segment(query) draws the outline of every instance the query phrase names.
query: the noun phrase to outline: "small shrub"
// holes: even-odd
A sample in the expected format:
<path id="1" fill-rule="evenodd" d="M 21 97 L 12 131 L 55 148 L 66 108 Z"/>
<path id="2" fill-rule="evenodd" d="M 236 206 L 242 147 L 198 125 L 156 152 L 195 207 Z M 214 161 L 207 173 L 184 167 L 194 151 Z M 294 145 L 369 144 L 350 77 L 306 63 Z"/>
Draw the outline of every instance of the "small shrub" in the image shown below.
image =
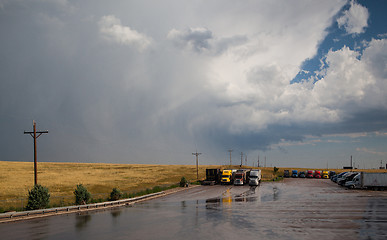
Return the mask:
<path id="1" fill-rule="evenodd" d="M 26 208 L 26 210 L 30 210 L 43 209 L 48 207 L 49 203 L 50 196 L 49 192 L 47 188 L 38 184 L 34 186 L 33 189 L 29 190 L 28 202 Z"/>
<path id="2" fill-rule="evenodd" d="M 85 187 L 81 184 L 79 184 L 75 190 L 74 192 L 75 196 L 75 202 L 77 205 L 86 204 L 90 201 L 91 195 Z"/>
<path id="3" fill-rule="evenodd" d="M 276 175 L 279 169 L 280 168 L 274 167 L 273 171 L 274 175 Z"/>
<path id="4" fill-rule="evenodd" d="M 179 185 L 181 187 L 185 187 L 188 183 L 188 182 L 185 177 L 182 177 L 180 182 Z"/>
<path id="5" fill-rule="evenodd" d="M 119 200 L 122 196 L 122 194 L 120 190 L 116 188 L 113 188 L 112 193 L 111 191 L 109 200 L 112 201 L 114 201 Z"/>
<path id="6" fill-rule="evenodd" d="M 160 186 L 156 186 L 152 188 L 152 192 L 154 193 L 163 191 L 162 190 L 162 188 Z"/>

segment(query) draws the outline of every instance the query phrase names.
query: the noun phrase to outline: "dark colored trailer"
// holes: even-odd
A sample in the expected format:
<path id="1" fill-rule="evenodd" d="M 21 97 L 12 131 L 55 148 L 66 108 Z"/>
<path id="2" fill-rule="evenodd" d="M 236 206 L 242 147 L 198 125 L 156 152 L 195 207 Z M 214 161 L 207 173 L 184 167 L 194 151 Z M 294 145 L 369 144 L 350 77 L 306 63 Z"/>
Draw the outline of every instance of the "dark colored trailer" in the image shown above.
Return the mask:
<path id="1" fill-rule="evenodd" d="M 221 170 L 219 169 L 206 169 L 206 178 L 203 182 L 204 185 L 212 185 L 220 183 L 221 175 Z"/>

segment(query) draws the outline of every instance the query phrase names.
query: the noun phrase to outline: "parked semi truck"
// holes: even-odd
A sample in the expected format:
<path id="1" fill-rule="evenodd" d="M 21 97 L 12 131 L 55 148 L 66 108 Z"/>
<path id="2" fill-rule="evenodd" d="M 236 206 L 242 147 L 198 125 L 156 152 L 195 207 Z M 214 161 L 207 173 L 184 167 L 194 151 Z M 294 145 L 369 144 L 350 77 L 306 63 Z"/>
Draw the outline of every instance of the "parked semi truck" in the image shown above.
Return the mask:
<path id="1" fill-rule="evenodd" d="M 298 171 L 296 170 L 292 170 L 292 177 L 294 178 L 298 177 Z"/>
<path id="2" fill-rule="evenodd" d="M 380 173 L 360 172 L 355 176 L 352 180 L 345 183 L 345 186 L 349 188 L 373 189 L 387 189 L 387 172 Z"/>
<path id="3" fill-rule="evenodd" d="M 220 182 L 221 174 L 221 170 L 219 169 L 206 169 L 206 178 L 203 182 L 203 185 L 211 185 L 218 184 Z"/>
<path id="4" fill-rule="evenodd" d="M 322 172 L 322 178 L 325 179 L 329 179 L 329 171 L 325 170 L 323 171 Z"/>
<path id="5" fill-rule="evenodd" d="M 314 173 L 314 178 L 322 179 L 321 178 L 321 171 L 320 170 L 316 170 Z"/>
<path id="6" fill-rule="evenodd" d="M 232 184 L 233 182 L 233 175 L 232 170 L 224 170 L 222 171 L 221 180 L 221 184 Z"/>
<path id="7" fill-rule="evenodd" d="M 249 185 L 252 186 L 258 186 L 260 184 L 261 180 L 261 170 L 257 169 L 258 170 L 251 170 L 250 172 L 250 176 Z"/>
<path id="8" fill-rule="evenodd" d="M 289 170 L 284 170 L 284 176 L 285 178 L 289 178 L 290 176 Z"/>
<path id="9" fill-rule="evenodd" d="M 238 171 L 235 173 L 234 180 L 234 185 L 244 185 L 246 182 L 246 172 L 244 171 Z"/>
<path id="10" fill-rule="evenodd" d="M 314 171 L 312 170 L 308 170 L 307 173 L 306 177 L 309 178 L 313 178 L 314 176 Z"/>

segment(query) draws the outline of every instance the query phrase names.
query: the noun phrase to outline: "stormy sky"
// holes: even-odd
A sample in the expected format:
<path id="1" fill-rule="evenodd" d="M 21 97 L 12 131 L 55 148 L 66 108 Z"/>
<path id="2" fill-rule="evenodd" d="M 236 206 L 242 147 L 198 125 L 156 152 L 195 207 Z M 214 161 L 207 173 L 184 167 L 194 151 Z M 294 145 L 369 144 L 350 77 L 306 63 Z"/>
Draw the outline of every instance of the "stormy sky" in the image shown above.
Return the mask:
<path id="1" fill-rule="evenodd" d="M 250 165 L 257 165 L 258 155 L 262 166 L 266 156 L 267 166 L 310 167 L 341 167 L 349 164 L 350 155 L 354 158 L 356 167 L 380 167 L 380 160 L 387 164 L 387 22 L 385 1 L 303 0 L 210 1 L 144 0 L 140 1 L 0 0 L 0 117 L 2 133 L 0 139 L 0 160 L 17 161 L 33 161 L 33 139 L 22 132 L 32 130 L 32 120 L 36 120 L 38 130 L 50 130 L 38 139 L 38 161 L 56 162 L 156 163 L 161 164 L 195 164 L 194 151 L 201 152 L 199 163 L 204 164 L 229 164 L 229 149 L 233 149 L 232 156 L 233 164 L 240 164 L 241 152 Z"/>

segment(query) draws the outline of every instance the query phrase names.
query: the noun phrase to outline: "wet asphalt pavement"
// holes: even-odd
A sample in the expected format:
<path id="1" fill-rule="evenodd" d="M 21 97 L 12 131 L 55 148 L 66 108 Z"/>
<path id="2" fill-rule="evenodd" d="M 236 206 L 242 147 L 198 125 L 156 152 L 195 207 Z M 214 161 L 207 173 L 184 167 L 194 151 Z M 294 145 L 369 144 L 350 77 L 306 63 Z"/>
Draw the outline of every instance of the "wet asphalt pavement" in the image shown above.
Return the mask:
<path id="1" fill-rule="evenodd" d="M 140 203 L 130 207 L 122 207 L 110 210 L 94 211 L 87 213 L 63 215 L 11 223 L 0 224 L 0 239 L 187 239 L 306 239 L 310 238 L 333 239 L 387 239 L 387 191 L 347 190 L 328 180 L 316 179 L 287 179 L 282 182 L 265 182 L 258 187 L 223 185 L 197 187 L 160 198 Z"/>

